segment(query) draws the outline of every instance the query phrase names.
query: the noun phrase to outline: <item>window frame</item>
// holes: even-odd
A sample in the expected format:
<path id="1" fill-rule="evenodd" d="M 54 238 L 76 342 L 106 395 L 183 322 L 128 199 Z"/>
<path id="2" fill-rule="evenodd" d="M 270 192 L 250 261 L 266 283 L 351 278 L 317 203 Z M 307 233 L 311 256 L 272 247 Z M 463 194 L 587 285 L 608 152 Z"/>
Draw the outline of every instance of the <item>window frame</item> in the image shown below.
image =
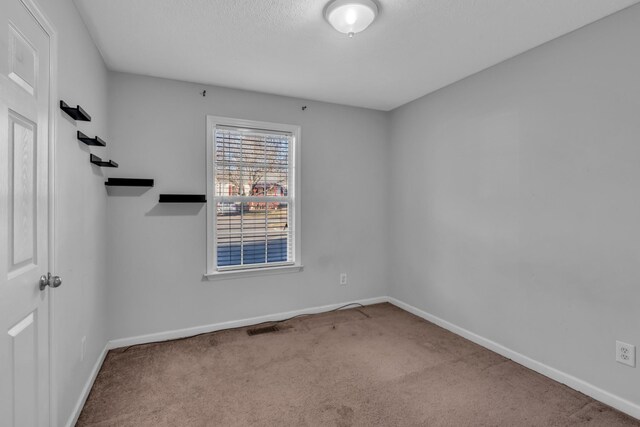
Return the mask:
<path id="1" fill-rule="evenodd" d="M 206 119 L 207 205 L 207 268 L 205 276 L 210 279 L 284 273 L 301 271 L 303 267 L 301 261 L 301 244 L 300 233 L 301 229 L 300 200 L 300 164 L 301 126 L 294 125 L 208 115 Z M 290 215 L 293 227 L 291 231 L 293 260 L 285 263 L 250 265 L 218 268 L 217 263 L 216 232 L 216 222 L 217 216 L 215 192 L 216 188 L 215 177 L 215 131 L 217 127 L 243 128 L 270 132 L 291 134 L 292 140 L 290 151 L 290 171 L 291 177 L 288 190 L 288 196 L 291 200 Z"/>

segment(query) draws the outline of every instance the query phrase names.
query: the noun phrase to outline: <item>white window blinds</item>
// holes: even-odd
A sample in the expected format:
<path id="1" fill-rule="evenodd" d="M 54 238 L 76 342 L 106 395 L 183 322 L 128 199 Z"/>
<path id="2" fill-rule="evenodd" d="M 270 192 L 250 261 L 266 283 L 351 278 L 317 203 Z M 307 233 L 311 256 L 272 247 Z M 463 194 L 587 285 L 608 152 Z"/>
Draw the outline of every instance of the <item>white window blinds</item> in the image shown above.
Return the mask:
<path id="1" fill-rule="evenodd" d="M 217 270 L 289 264 L 294 262 L 293 215 L 293 172 L 292 151 L 294 140 L 292 133 L 217 125 L 214 129 L 214 159 L 215 245 L 215 260 Z"/>

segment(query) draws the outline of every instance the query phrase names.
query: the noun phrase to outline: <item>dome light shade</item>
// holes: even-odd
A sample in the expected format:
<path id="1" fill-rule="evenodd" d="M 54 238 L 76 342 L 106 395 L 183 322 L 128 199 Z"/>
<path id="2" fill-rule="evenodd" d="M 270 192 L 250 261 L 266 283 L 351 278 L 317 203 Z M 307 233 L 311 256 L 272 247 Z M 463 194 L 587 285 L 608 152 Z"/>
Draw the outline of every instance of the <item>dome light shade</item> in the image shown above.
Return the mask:
<path id="1" fill-rule="evenodd" d="M 337 31 L 347 34 L 351 37 L 355 34 L 364 30 L 373 22 L 377 15 L 378 11 L 377 5 L 371 0 L 334 0 L 326 6 L 325 15 L 326 19 Z"/>

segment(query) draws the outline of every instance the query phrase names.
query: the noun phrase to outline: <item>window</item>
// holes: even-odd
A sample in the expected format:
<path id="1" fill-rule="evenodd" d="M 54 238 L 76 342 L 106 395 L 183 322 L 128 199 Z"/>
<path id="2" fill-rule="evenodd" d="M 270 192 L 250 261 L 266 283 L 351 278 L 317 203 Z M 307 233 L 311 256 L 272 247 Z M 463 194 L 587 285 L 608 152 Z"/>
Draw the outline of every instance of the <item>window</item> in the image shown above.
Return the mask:
<path id="1" fill-rule="evenodd" d="M 296 192 L 298 185 L 297 153 L 299 153 L 300 128 L 296 126 L 207 116 L 208 217 L 208 276 L 217 276 L 226 273 L 247 271 L 260 272 L 286 269 L 288 267 L 300 267 L 300 247 L 296 232 L 299 224 L 299 210 Z"/>

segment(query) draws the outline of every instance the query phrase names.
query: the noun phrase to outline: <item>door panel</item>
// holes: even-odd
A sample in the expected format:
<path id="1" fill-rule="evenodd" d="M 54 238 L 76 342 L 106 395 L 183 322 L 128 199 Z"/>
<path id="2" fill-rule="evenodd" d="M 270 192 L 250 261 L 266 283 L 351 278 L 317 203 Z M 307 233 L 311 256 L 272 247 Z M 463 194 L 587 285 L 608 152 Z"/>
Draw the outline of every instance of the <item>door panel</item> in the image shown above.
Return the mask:
<path id="1" fill-rule="evenodd" d="M 37 215 L 36 185 L 37 168 L 36 137 L 37 133 L 35 123 L 21 117 L 9 109 L 9 127 L 8 132 L 9 158 L 8 179 L 9 183 L 8 206 L 9 221 L 10 227 L 9 245 L 12 258 L 9 266 L 10 276 L 15 275 L 17 270 L 37 266 L 37 227 L 36 223 Z"/>
<path id="2" fill-rule="evenodd" d="M 39 277 L 49 272 L 48 236 L 49 212 L 49 184 L 48 180 L 50 58 L 49 37 L 21 0 L 0 0 L 0 426 L 49 426 L 49 286 L 40 292 Z"/>
<path id="3" fill-rule="evenodd" d="M 38 394 L 36 389 L 38 368 L 37 363 L 37 328 L 35 320 L 37 313 L 32 312 L 11 328 L 8 332 L 11 342 L 11 349 L 12 390 L 14 398 L 14 426 L 29 426 L 36 425 L 36 417 L 38 413 Z"/>
<path id="4" fill-rule="evenodd" d="M 36 61 L 37 55 L 35 50 L 31 44 L 20 33 L 13 25 L 9 24 L 9 41 L 8 45 L 9 51 L 9 77 L 31 95 L 35 95 L 35 88 L 37 71 L 36 66 Z"/>

